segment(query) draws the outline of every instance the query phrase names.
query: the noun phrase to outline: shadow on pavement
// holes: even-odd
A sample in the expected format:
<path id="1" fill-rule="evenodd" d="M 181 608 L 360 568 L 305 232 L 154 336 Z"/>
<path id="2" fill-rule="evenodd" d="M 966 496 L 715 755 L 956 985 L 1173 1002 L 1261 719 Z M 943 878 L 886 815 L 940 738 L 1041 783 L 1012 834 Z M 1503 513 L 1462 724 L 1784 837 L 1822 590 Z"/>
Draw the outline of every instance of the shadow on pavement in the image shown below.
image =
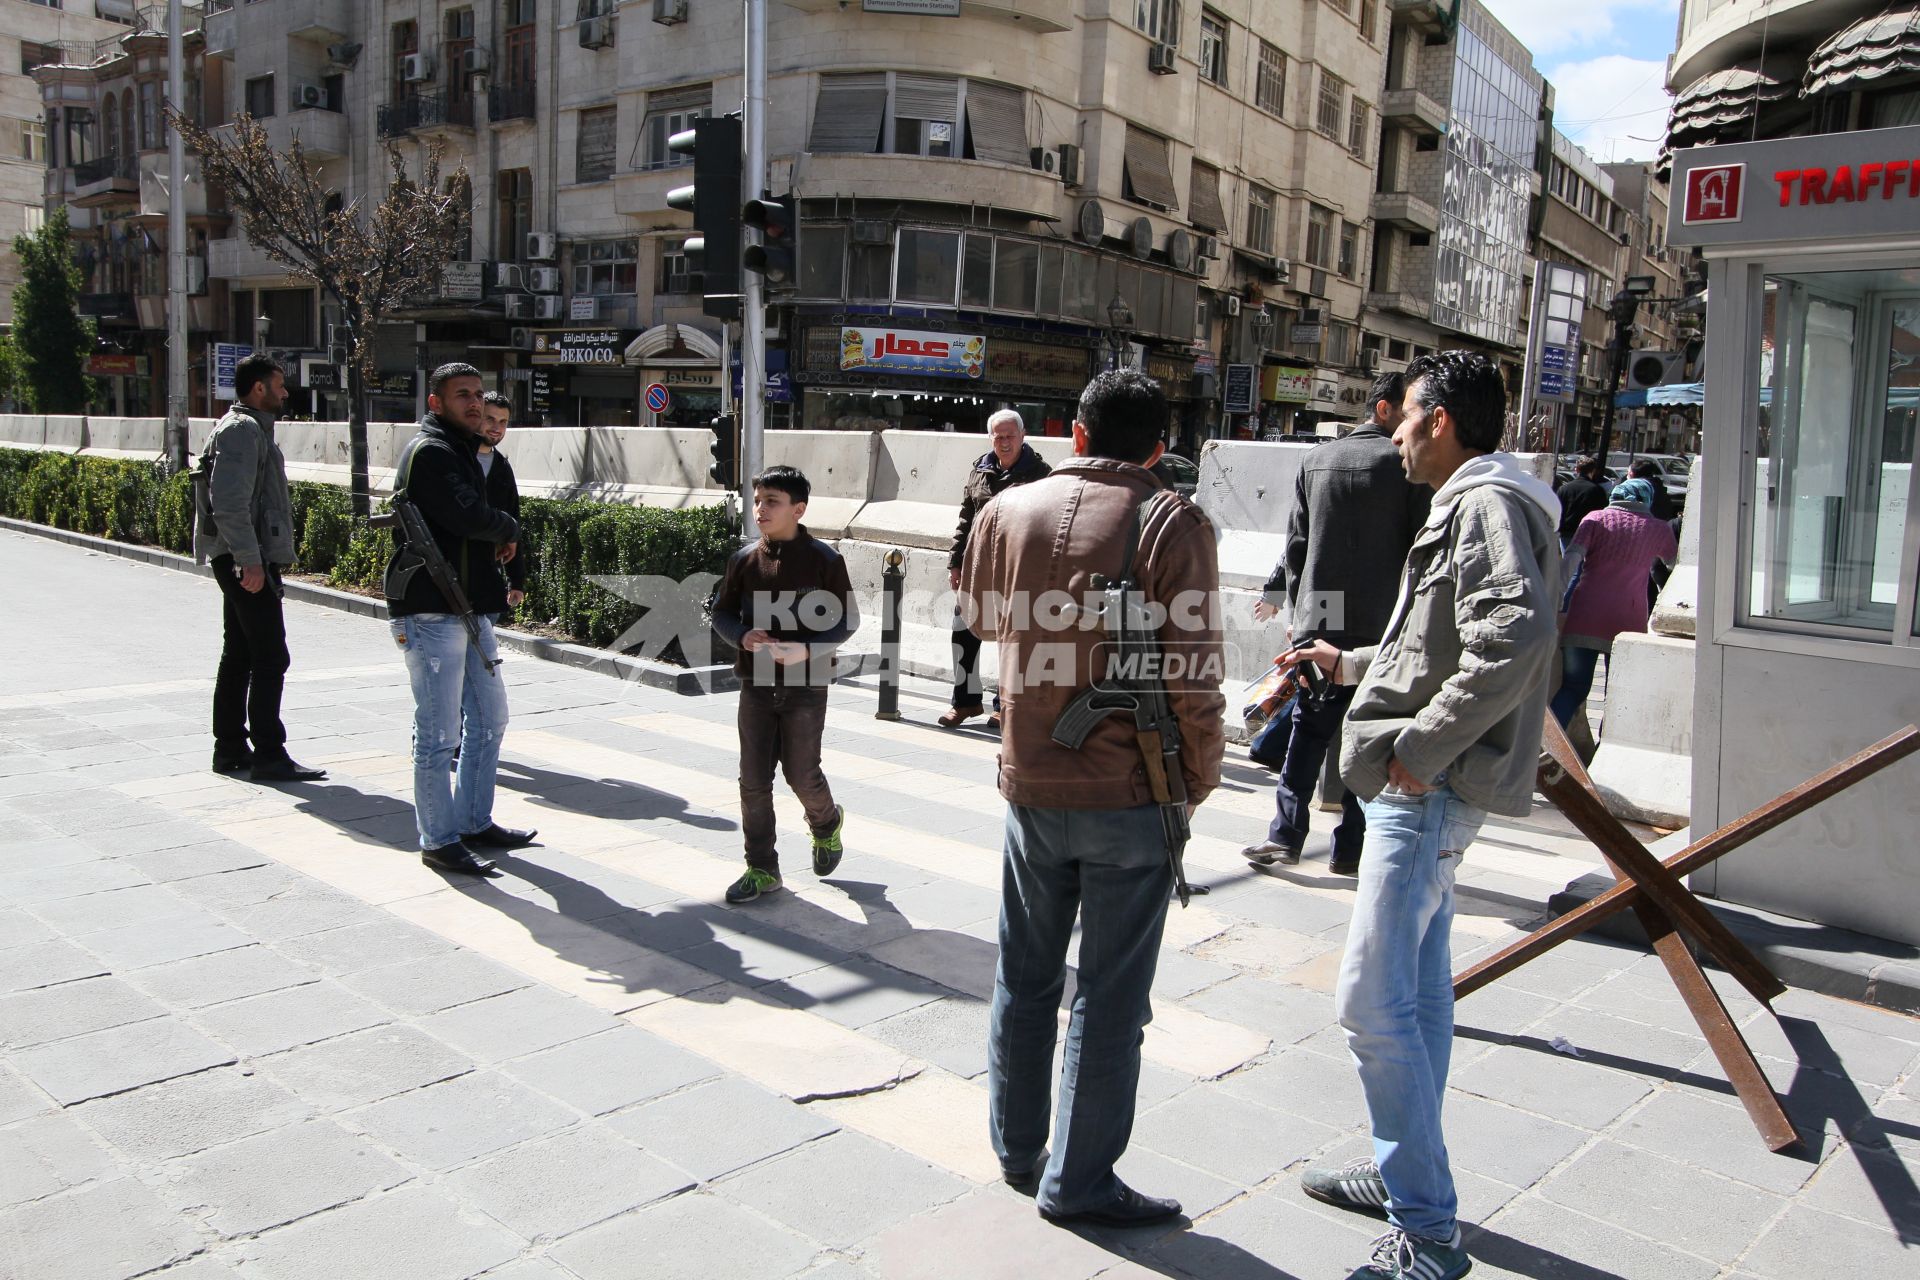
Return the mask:
<path id="1" fill-rule="evenodd" d="M 669 819 L 706 830 L 733 830 L 738 825 L 730 819 L 693 812 L 683 797 L 616 778 L 591 778 L 554 771 L 502 759 L 497 772 L 498 785 L 528 796 L 531 804 L 592 816 L 613 819 Z"/>

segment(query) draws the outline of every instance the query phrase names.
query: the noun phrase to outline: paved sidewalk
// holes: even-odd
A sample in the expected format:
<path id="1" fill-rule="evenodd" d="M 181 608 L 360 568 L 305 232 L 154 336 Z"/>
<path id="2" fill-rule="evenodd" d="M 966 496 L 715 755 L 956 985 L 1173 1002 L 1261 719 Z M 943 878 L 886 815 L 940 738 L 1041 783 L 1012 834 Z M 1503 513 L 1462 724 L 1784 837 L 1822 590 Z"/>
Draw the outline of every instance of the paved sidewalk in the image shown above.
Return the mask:
<path id="1" fill-rule="evenodd" d="M 1350 882 L 1325 873 L 1323 833 L 1298 871 L 1254 873 L 1234 855 L 1269 816 L 1269 777 L 1234 753 L 1228 788 L 1199 812 L 1192 864 L 1214 894 L 1171 913 L 1127 1178 L 1185 1201 L 1194 1223 L 1174 1231 L 1072 1233 L 1047 1226 L 998 1179 L 984 1135 L 985 1001 L 992 980 L 1001 806 L 992 789 L 992 738 L 931 727 L 940 704 L 910 689 L 903 723 L 876 722 L 870 689 L 835 688 L 825 767 L 849 813 L 847 861 L 827 883 L 813 881 L 800 842 L 786 849 L 791 891 L 738 910 L 719 901 L 738 864 L 731 696 L 686 698 L 530 660 L 507 663 L 513 702 L 498 817 L 543 833 L 495 882 L 449 884 L 413 856 L 405 682 L 384 624 L 291 604 L 288 716 L 296 756 L 333 769 L 327 784 L 267 790 L 207 773 L 207 707 L 218 634 L 217 589 L 205 580 L 0 531 L 11 606 L 0 618 L 9 671 L 0 688 L 0 1275 L 35 1280 L 234 1276 L 324 1280 L 741 1277 L 1344 1277 L 1377 1227 L 1304 1199 L 1295 1182 L 1302 1162 L 1362 1153 L 1365 1118 L 1328 995 L 1350 904 Z M 1920 1021 L 1794 991 L 1771 1014 L 1719 983 L 1807 1140 L 1793 1156 L 1767 1154 L 1655 962 L 1639 952 L 1578 941 L 1462 1003 L 1449 1118 L 1476 1276 L 1640 1280 L 1906 1274 L 1920 1255 Z M 1517 937 L 1539 901 L 1592 862 L 1565 824 L 1543 815 L 1491 830 L 1469 853 L 1455 947 L 1463 958 Z"/>

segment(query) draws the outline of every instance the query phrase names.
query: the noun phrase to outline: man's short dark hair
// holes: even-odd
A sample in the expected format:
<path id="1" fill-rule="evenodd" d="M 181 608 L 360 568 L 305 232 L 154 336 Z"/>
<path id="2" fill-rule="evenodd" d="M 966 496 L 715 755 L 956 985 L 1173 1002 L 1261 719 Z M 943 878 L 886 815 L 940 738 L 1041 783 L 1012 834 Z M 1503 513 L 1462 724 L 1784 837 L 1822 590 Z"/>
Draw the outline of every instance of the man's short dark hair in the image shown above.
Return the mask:
<path id="1" fill-rule="evenodd" d="M 1575 467 L 1576 474 L 1592 480 L 1601 473 L 1602 464 L 1600 458 L 1595 455 L 1584 455 L 1577 460 Z"/>
<path id="2" fill-rule="evenodd" d="M 475 366 L 464 362 L 449 362 L 435 368 L 429 376 L 428 385 L 428 394 L 438 396 L 446 383 L 453 378 L 468 377 L 479 379 L 483 376 Z"/>
<path id="3" fill-rule="evenodd" d="M 488 391 L 483 394 L 483 402 L 486 406 L 505 410 L 512 414 L 512 401 L 505 393 L 498 391 Z"/>
<path id="4" fill-rule="evenodd" d="M 1077 419 L 1085 427 L 1090 455 L 1143 465 L 1166 436 L 1170 420 L 1169 404 L 1160 382 L 1137 369 L 1126 368 L 1102 372 L 1092 379 L 1078 400 Z"/>
<path id="5" fill-rule="evenodd" d="M 1396 371 L 1388 371 L 1378 375 L 1373 381 L 1369 390 L 1367 402 L 1370 412 L 1381 400 L 1386 400 L 1397 409 L 1403 404 L 1406 385 L 1405 375 Z"/>
<path id="6" fill-rule="evenodd" d="M 285 374 L 284 365 L 265 353 L 254 353 L 238 362 L 234 371 L 234 388 L 237 399 L 244 399 L 259 383 L 270 382 L 273 373 Z"/>
<path id="7" fill-rule="evenodd" d="M 752 478 L 749 490 L 766 488 L 785 493 L 795 505 L 805 504 L 809 501 L 811 489 L 810 481 L 799 469 L 786 465 L 775 465 L 764 469 Z"/>
<path id="8" fill-rule="evenodd" d="M 1640 458 L 1631 463 L 1628 473 L 1631 478 L 1638 478 L 1665 481 L 1657 463 L 1647 458 Z"/>
<path id="9" fill-rule="evenodd" d="M 1480 453 L 1497 451 L 1504 435 L 1507 398 L 1504 380 L 1495 361 L 1480 353 L 1462 350 L 1450 350 L 1416 358 L 1407 368 L 1406 377 L 1417 403 L 1428 411 L 1444 406 L 1455 425 L 1456 435 L 1463 449 Z"/>

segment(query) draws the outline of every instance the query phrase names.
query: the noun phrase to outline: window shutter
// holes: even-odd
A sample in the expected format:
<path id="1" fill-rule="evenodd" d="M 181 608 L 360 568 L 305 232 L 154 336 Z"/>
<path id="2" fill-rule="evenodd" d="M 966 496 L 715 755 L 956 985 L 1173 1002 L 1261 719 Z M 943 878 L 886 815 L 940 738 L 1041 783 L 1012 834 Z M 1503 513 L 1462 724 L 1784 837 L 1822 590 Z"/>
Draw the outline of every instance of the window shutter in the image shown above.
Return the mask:
<path id="1" fill-rule="evenodd" d="M 711 83 L 649 91 L 647 98 L 647 110 L 649 114 L 665 112 L 682 112 L 690 109 L 710 107 L 712 98 Z"/>
<path id="2" fill-rule="evenodd" d="M 972 138 L 975 158 L 1025 166 L 1031 163 L 1026 131 L 1025 97 L 1022 90 L 1008 86 L 969 80 L 967 96 L 968 123 Z"/>
<path id="3" fill-rule="evenodd" d="M 611 176 L 614 168 L 615 152 L 616 108 L 608 107 L 584 111 L 579 114 L 576 159 L 576 181 L 594 181 Z"/>
<path id="4" fill-rule="evenodd" d="M 895 77 L 894 117 L 923 120 L 953 122 L 957 121 L 958 78 L 897 73 Z"/>
<path id="5" fill-rule="evenodd" d="M 1219 195 L 1219 173 L 1214 167 L 1195 161 L 1192 167 L 1189 218 L 1194 226 L 1216 233 L 1226 232 L 1229 224 Z"/>
<path id="6" fill-rule="evenodd" d="M 1127 130 L 1125 160 L 1126 177 L 1137 200 L 1169 209 L 1179 208 L 1167 157 L 1168 144 L 1164 139 L 1129 126 Z"/>
<path id="7" fill-rule="evenodd" d="M 821 75 L 814 117 L 807 150 L 814 153 L 871 153 L 877 148 L 885 115 L 886 99 L 885 73 L 871 73 Z"/>

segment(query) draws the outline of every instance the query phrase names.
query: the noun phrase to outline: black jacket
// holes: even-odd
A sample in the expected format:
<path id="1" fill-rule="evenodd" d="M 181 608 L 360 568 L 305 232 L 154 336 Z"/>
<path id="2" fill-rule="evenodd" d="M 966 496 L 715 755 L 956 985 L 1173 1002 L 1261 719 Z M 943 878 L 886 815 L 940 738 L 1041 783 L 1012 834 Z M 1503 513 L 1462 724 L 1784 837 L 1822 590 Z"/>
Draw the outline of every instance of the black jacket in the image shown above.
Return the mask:
<path id="1" fill-rule="evenodd" d="M 730 559 L 710 610 L 715 631 L 738 650 L 734 668 L 744 684 L 805 685 L 821 675 L 834 650 L 858 629 L 859 613 L 844 560 L 833 547 L 813 537 L 802 524 L 793 540 L 773 543 L 763 538 L 740 549 Z M 812 654 L 809 663 L 783 667 L 739 647 L 747 632 L 766 629 L 776 640 L 806 642 Z"/>
<path id="2" fill-rule="evenodd" d="M 982 508 L 1005 489 L 1043 478 L 1051 473 L 1051 467 L 1031 446 L 1023 443 L 1012 468 L 1002 469 L 994 452 L 990 450 L 976 462 L 968 474 L 960 506 L 959 521 L 949 559 L 949 569 L 959 569 L 963 563 L 967 542 L 975 519 Z"/>
<path id="3" fill-rule="evenodd" d="M 430 412 L 421 422 L 419 433 L 403 455 L 405 496 L 420 510 L 476 613 L 498 613 L 506 611 L 506 582 L 495 555 L 499 545 L 519 540 L 518 520 L 489 501 L 489 485 L 477 458 L 478 436 L 446 424 Z M 413 574 L 401 598 L 387 597 L 390 617 L 453 611 L 424 569 Z M 398 555 L 400 538 L 396 529 L 395 550 Z"/>
<path id="4" fill-rule="evenodd" d="M 1580 475 L 1562 485 L 1558 492 L 1562 507 L 1562 514 L 1559 526 L 1559 537 L 1563 547 L 1569 543 L 1586 515 L 1605 508 L 1608 504 L 1607 490 L 1599 483 Z"/>
<path id="5" fill-rule="evenodd" d="M 1276 566 L 1263 591 L 1266 600 L 1287 610 L 1297 643 L 1316 636 L 1342 649 L 1378 644 L 1391 617 L 1409 548 L 1428 515 L 1433 490 L 1407 481 L 1398 449 L 1385 429 L 1369 422 L 1348 435 L 1310 449 L 1298 474 L 1282 562 Z"/>
<path id="6" fill-rule="evenodd" d="M 492 452 L 493 463 L 487 473 L 487 499 L 490 506 L 509 515 L 518 523 L 521 517 L 521 509 L 516 477 L 506 455 L 496 448 Z M 509 588 L 525 591 L 530 559 L 530 548 L 522 541 L 514 558 L 504 566 Z"/>

